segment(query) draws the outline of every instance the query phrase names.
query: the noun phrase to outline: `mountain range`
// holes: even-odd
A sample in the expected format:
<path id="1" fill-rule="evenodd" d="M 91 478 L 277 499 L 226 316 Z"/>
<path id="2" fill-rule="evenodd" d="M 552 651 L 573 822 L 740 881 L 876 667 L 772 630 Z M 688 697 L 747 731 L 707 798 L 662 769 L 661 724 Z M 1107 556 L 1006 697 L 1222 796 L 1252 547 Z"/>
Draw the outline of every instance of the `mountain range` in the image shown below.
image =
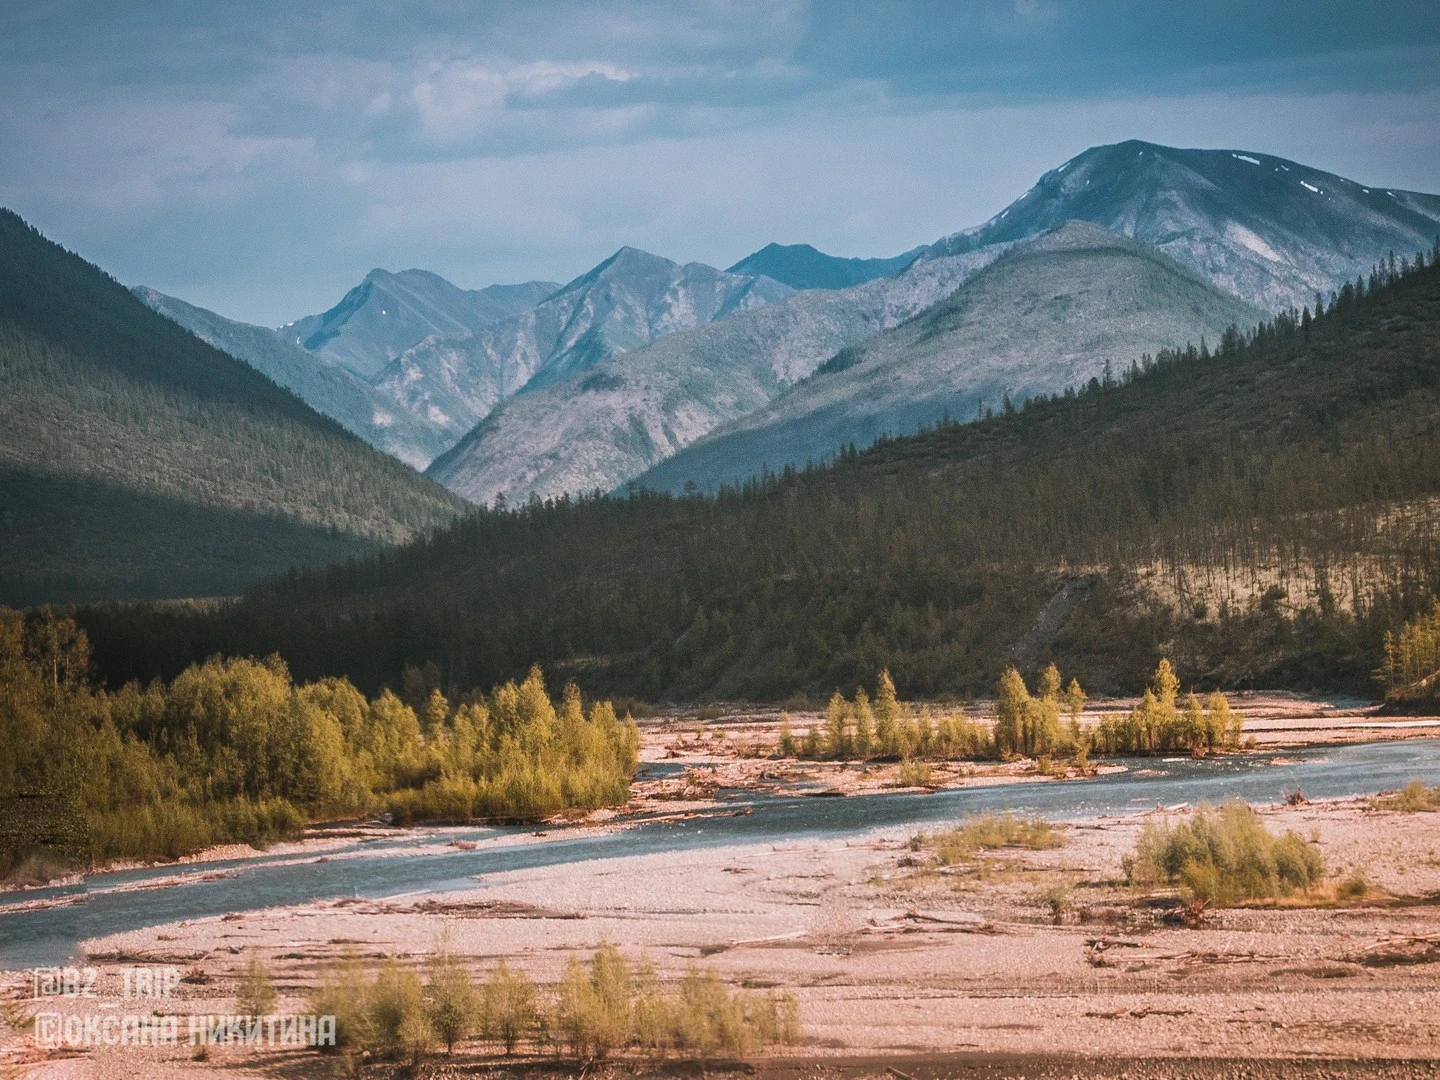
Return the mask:
<path id="1" fill-rule="evenodd" d="M 869 305 L 904 282 L 924 279 L 931 266 L 974 255 L 966 273 L 937 275 L 952 290 L 1008 247 L 1041 236 L 1072 220 L 1089 222 L 1153 248 L 1237 299 L 1230 316 L 1252 325 L 1261 313 L 1314 302 L 1315 292 L 1329 294 L 1391 253 L 1424 249 L 1440 226 L 1440 196 L 1365 186 L 1273 156 L 1230 150 L 1180 150 L 1134 141 L 1090 149 L 1058 167 L 989 222 L 922 248 L 898 276 L 835 292 L 807 290 L 780 303 L 772 313 L 730 326 L 728 320 L 675 341 L 657 343 L 492 414 L 431 467 L 431 475 L 469 499 L 487 502 L 503 491 L 509 500 L 622 486 L 674 453 L 730 422 L 752 430 L 745 454 L 696 471 L 706 485 L 738 475 L 733 470 L 820 458 L 836 450 L 838 434 L 861 442 L 880 429 L 903 435 L 921 418 L 971 414 L 976 396 L 1063 390 L 1066 373 L 1092 372 L 1115 353 L 1072 321 L 1075 340 L 1064 365 L 1056 366 L 1058 340 L 1034 351 L 1039 367 L 1031 378 L 1019 351 L 977 380 L 966 357 L 941 358 L 931 346 L 894 352 L 886 362 L 892 389 L 918 395 L 913 408 L 893 399 L 883 410 L 864 401 L 860 384 L 880 370 L 873 367 L 829 388 L 853 384 L 856 396 L 832 405 L 821 422 L 818 384 L 774 413 L 740 420 L 818 369 L 822 362 L 895 324 L 875 317 Z M 1169 302 L 1160 294 L 1146 299 L 1149 322 L 1114 340 L 1133 350 L 1130 360 L 1175 342 L 1165 332 L 1219 333 L 1210 314 L 1185 311 L 1186 297 L 1171 297 L 1177 308 L 1163 317 L 1151 302 Z M 781 275 L 786 250 L 776 247 L 743 261 L 754 268 L 765 254 Z M 945 296 L 924 294 L 922 303 L 895 311 L 901 321 Z M 971 340 L 983 352 L 984 331 L 943 340 Z M 768 419 L 786 426 L 771 437 L 760 432 Z M 676 474 L 666 471 L 645 480 L 669 484 Z M 791 407 L 812 413 L 803 424 L 787 410 Z M 856 408 L 853 424 L 842 413 Z"/>
<path id="2" fill-rule="evenodd" d="M 1005 249 L 999 246 L 915 264 L 895 278 L 879 279 L 845 290 L 804 290 L 774 303 L 660 339 L 650 345 L 593 365 L 584 375 L 507 400 L 427 470 L 427 474 L 471 501 L 490 504 L 503 494 L 510 501 L 616 488 L 723 423 L 760 407 L 844 347 L 897 324 L 937 302 Z"/>
<path id="3" fill-rule="evenodd" d="M 375 377 L 377 385 L 415 414 L 444 432 L 453 445 L 504 400 L 565 381 L 599 362 L 672 333 L 767 304 L 791 294 L 793 290 L 767 278 L 726 273 L 696 262 L 684 265 L 627 246 L 523 313 L 468 334 L 431 336 L 404 351 Z"/>
<path id="4" fill-rule="evenodd" d="M 309 351 L 269 328 L 233 321 L 150 288 L 137 287 L 132 290 L 147 306 L 191 331 L 204 342 L 248 364 L 372 446 L 420 470 L 451 445 L 445 431 L 402 406 L 387 390 L 378 388 L 335 360 Z"/>
<path id="5" fill-rule="evenodd" d="M 149 306 L 256 368 L 371 444 L 420 470 L 457 442 L 500 402 L 520 392 L 553 385 L 597 362 L 679 330 L 715 320 L 789 296 L 794 290 L 766 277 L 726 273 L 700 263 L 683 265 L 627 246 L 565 286 L 542 282 L 466 291 L 427 271 L 373 272 L 328 313 L 301 319 L 276 331 L 231 320 L 144 286 L 134 290 Z"/>
<path id="6" fill-rule="evenodd" d="M 245 360 L 375 446 L 420 469 L 471 501 L 520 500 L 643 483 L 675 489 L 690 480 L 707 488 L 770 467 L 822 458 L 842 443 L 866 443 L 879 433 L 902 434 L 944 416 L 970 416 L 980 403 L 1057 391 L 1156 350 L 1200 338 L 1333 292 L 1391 252 L 1425 247 L 1440 225 L 1440 196 L 1373 187 L 1266 154 L 1237 150 L 1186 150 L 1133 141 L 1092 148 L 1052 170 L 990 221 L 889 259 L 840 259 L 805 245 L 767 245 L 725 271 L 625 248 L 563 287 L 547 281 L 466 291 L 427 271 L 373 272 L 333 308 L 273 332 L 240 324 L 144 290 L 142 298 L 201 337 Z M 1015 247 L 1013 259 L 964 293 L 968 279 Z M 1099 277 L 1082 283 L 1055 268 L 1067 260 Z"/>
<path id="7" fill-rule="evenodd" d="M 1228 326 L 1255 326 L 1265 315 L 1152 248 L 1090 223 L 1070 222 L 1012 249 L 945 298 L 913 318 L 846 351 L 763 406 L 715 429 L 710 435 L 638 477 L 641 486 L 678 491 L 693 487 L 708 491 L 769 469 L 802 465 L 847 444 L 867 446 L 883 434 L 908 434 L 946 419 L 971 419 L 984 408 L 1083 385 L 1129 367 L 1145 353 L 1219 338 Z"/>

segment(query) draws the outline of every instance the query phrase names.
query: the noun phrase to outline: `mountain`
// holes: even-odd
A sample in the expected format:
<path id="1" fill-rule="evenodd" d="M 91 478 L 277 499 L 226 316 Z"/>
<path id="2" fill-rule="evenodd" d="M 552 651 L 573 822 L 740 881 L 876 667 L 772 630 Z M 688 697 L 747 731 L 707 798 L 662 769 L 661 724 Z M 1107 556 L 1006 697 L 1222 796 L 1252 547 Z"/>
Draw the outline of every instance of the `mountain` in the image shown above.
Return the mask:
<path id="1" fill-rule="evenodd" d="M 657 338 L 783 299 L 794 290 L 767 278 L 729 274 L 698 263 L 683 265 L 627 246 L 522 314 L 469 334 L 432 337 L 405 351 L 375 379 L 378 386 L 458 441 L 503 400 L 556 384 L 611 356 L 641 347 Z"/>
<path id="2" fill-rule="evenodd" d="M 986 223 L 933 244 L 921 258 L 949 255 L 1041 234 L 1069 220 L 1088 220 L 1151 245 L 1267 312 L 1313 304 L 1316 292 L 1330 294 L 1392 252 L 1403 254 L 1428 249 L 1440 226 L 1440 196 L 1362 185 L 1354 181 L 1264 153 L 1232 150 L 1179 149 L 1134 140 L 1090 149 L 1045 174 L 1028 192 Z"/>
<path id="3" fill-rule="evenodd" d="M 701 327 L 663 337 L 648 346 L 593 365 L 582 375 L 514 397 L 498 407 L 427 470 L 427 474 L 468 499 L 488 505 L 503 493 L 509 500 L 615 488 L 721 424 L 761 406 L 844 347 L 877 334 L 940 299 L 1004 249 L 1002 245 L 954 257 L 926 260 L 894 278 L 877 280 L 843 291 L 807 290 Z"/>
<path id="4" fill-rule="evenodd" d="M 1162 353 L 1150 366 L 1072 395 L 1031 402 L 983 422 L 948 425 L 724 494 L 567 500 L 514 513 L 477 512 L 428 538 L 351 566 L 312 571 L 270 584 L 234 607 L 183 618 L 136 609 L 81 614 L 94 639 L 123 643 L 104 671 L 110 681 L 174 671 L 214 652 L 284 655 L 300 678 L 345 673 L 365 688 L 400 684 L 405 665 L 437 664 L 442 685 L 488 685 L 522 674 L 538 656 L 557 685 L 573 677 L 587 693 L 634 693 L 650 700 L 777 700 L 802 692 L 821 701 L 889 669 L 902 695 L 988 695 L 1007 666 L 1018 661 L 1028 676 L 1052 660 L 1091 691 L 1136 693 L 1164 655 L 1188 685 L 1332 690 L 1372 696 L 1386 633 L 1432 603 L 1440 572 L 1440 244 L 1420 270 L 1348 291 L 1314 323 L 1281 316 L 1253 334 L 1226 336 L 1212 355 Z"/>
<path id="5" fill-rule="evenodd" d="M 1015 401 L 1085 385 L 1090 379 L 1131 366 L 1145 353 L 1218 339 L 1229 325 L 1254 326 L 1264 315 L 1150 247 L 1089 223 L 1073 222 L 1010 250 L 945 299 L 893 329 L 837 355 L 814 374 L 764 406 L 723 426 L 638 478 L 639 485 L 677 492 L 692 483 L 705 490 L 785 465 L 799 466 L 850 443 L 865 447 L 883 434 L 909 434 L 948 417 L 964 420 L 975 417 L 982 401 L 998 412 L 1005 394 Z"/>
<path id="6" fill-rule="evenodd" d="M 25 603 L 74 599 L 209 595 L 236 592 L 289 567 L 314 565 L 364 553 L 420 535 L 463 512 L 461 501 L 395 460 L 374 450 L 247 365 L 214 348 L 155 311 L 100 270 L 49 241 L 9 211 L 0 211 L 0 520 L 7 543 L 0 545 L 0 603 Z"/>
<path id="7" fill-rule="evenodd" d="M 539 302 L 558 287 L 555 283 L 538 281 L 517 285 L 495 285 L 479 290 L 465 290 L 428 271 L 413 269 L 395 273 L 376 268 L 327 312 L 298 319 L 278 331 L 291 342 L 335 362 L 369 380 L 399 354 L 429 336 L 470 332 L 515 315 Z"/>
<path id="8" fill-rule="evenodd" d="M 878 278 L 893 276 L 906 268 L 924 248 L 917 248 L 892 258 L 845 258 L 828 255 L 807 244 L 785 245 L 771 243 L 728 268 L 728 273 L 763 275 L 797 289 L 843 289 Z"/>
<path id="9" fill-rule="evenodd" d="M 371 445 L 421 471 L 453 441 L 435 425 L 414 415 L 397 400 L 323 354 L 313 354 L 270 328 L 233 321 L 150 288 L 138 287 L 131 290 L 153 310 L 180 324 L 206 343 L 246 363 Z"/>
<path id="10" fill-rule="evenodd" d="M 1090 222 L 1150 246 L 1261 312 L 1313 303 L 1316 290 L 1328 295 L 1390 253 L 1425 248 L 1440 225 L 1440 197 L 1362 185 L 1270 155 L 1224 150 L 1181 150 L 1133 141 L 1091 149 L 1046 174 L 1030 191 L 984 225 L 942 239 L 919 251 L 893 282 L 925 278 L 925 267 L 963 256 L 981 256 L 972 271 L 1009 246 L 1037 238 L 1072 220 Z M 624 365 L 601 365 L 590 378 L 557 385 L 500 408 L 432 466 L 432 475 L 471 499 L 543 496 L 622 484 L 714 429 L 764 404 L 833 355 L 885 328 L 866 307 L 878 294 L 854 293 L 856 309 L 828 294 L 814 303 L 792 296 L 767 320 L 751 318 L 635 352 Z M 1029 377 L 1023 350 L 1013 350 L 983 379 L 906 389 L 917 395 L 913 408 L 893 399 L 883 410 L 864 404 L 849 424 L 837 404 L 823 423 L 819 412 L 772 447 L 753 447 L 774 464 L 831 454 L 841 433 L 906 432 L 908 423 L 942 414 L 946 401 L 956 415 L 973 415 L 975 396 L 1026 392 L 1067 376 L 1052 363 Z M 813 249 L 771 245 L 736 266 L 766 270 L 805 286 L 837 265 Z M 1113 343 L 1122 346 L 1170 340 L 1137 326 Z M 1189 320 L 1188 329 L 1213 333 L 1214 304 L 1204 316 Z M 712 484 L 734 463 L 712 458 L 704 473 Z M 1094 334 L 1085 348 L 1096 358 L 1107 354 Z M 1253 323 L 1257 311 L 1234 306 L 1232 315 Z M 820 401 L 814 386 L 793 402 Z M 851 289 L 887 289 L 884 278 Z M 878 367 L 833 388 L 874 376 Z M 1071 373 L 1084 366 L 1077 353 Z"/>

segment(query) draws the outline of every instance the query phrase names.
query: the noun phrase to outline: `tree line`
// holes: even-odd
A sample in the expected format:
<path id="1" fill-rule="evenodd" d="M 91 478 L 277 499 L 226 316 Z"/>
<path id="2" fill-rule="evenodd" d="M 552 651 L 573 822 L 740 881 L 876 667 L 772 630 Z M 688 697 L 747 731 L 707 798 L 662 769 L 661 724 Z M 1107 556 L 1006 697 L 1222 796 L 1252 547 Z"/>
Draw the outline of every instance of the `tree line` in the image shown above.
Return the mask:
<path id="1" fill-rule="evenodd" d="M 1032 689 L 1016 667 L 1007 668 L 995 688 L 995 722 L 989 727 L 970 718 L 958 706 L 940 709 L 899 702 L 890 672 L 881 670 L 873 702 L 862 685 L 849 701 L 837 690 L 828 702 L 823 721 L 797 736 L 787 713 L 782 713 L 775 750 L 781 757 L 842 760 L 992 760 L 1072 758 L 1084 772 L 1091 754 L 1123 755 L 1185 752 L 1196 757 L 1240 747 L 1244 717 L 1231 709 L 1227 696 L 1215 690 L 1203 700 L 1193 691 L 1180 701 L 1180 680 L 1170 660 L 1162 658 L 1137 704 L 1128 713 L 1103 716 L 1097 725 L 1083 726 L 1079 717 L 1088 698 L 1076 677 L 1066 684 L 1054 663 L 1042 669 Z"/>

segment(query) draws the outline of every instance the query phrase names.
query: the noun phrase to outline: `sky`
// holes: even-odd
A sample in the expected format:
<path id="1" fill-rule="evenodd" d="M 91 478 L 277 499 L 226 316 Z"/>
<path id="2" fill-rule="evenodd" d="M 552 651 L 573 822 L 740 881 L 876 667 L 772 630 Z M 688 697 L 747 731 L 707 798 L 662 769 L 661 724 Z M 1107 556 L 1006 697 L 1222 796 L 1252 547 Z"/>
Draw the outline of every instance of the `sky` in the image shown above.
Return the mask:
<path id="1" fill-rule="evenodd" d="M 536 279 L 568 281 L 627 243 L 674 259 L 727 266 L 768 242 L 809 243 L 836 255 L 889 256 L 983 221 L 1025 191 L 1041 174 L 1092 145 L 1129 139 L 1274 153 L 1372 185 L 1440 192 L 1440 3 L 1418 2 L 1067 0 L 871 0 L 867 2 L 628 0 L 304 0 L 5 0 L 0 6 L 0 203 L 128 284 L 146 284 L 233 318 L 274 326 L 331 306 L 372 267 L 430 269 L 465 287 Z"/>

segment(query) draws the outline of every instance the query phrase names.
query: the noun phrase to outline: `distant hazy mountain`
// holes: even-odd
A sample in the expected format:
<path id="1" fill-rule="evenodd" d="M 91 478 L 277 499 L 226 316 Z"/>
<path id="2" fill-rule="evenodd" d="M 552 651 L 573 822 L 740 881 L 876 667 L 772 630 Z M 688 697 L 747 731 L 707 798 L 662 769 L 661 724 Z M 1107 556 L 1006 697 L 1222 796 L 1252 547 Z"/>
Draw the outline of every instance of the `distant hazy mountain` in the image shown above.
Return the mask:
<path id="1" fill-rule="evenodd" d="M 1147 352 L 1218 338 L 1229 325 L 1253 326 L 1263 314 L 1151 248 L 1092 224 L 1075 222 L 1021 245 L 961 286 L 954 294 L 901 325 L 838 356 L 813 375 L 759 409 L 725 425 L 639 478 L 641 486 L 679 491 L 692 481 L 704 491 L 760 472 L 820 459 L 844 444 L 870 445 L 880 434 L 910 434 L 945 417 L 973 419 L 982 401 L 997 413 L 1007 392 L 1013 400 L 1080 386 L 1103 373 L 1107 363 L 1117 374 Z"/>
<path id="2" fill-rule="evenodd" d="M 442 429 L 414 415 L 386 391 L 377 388 L 323 354 L 311 353 L 270 328 L 233 321 L 149 288 L 139 287 L 131 290 L 152 309 L 181 325 L 209 344 L 245 362 L 373 446 L 420 470 L 454 442 Z"/>
<path id="3" fill-rule="evenodd" d="M 1177 149 L 1136 141 L 1092 148 L 1045 174 L 1035 186 L 990 221 L 932 245 L 922 257 L 956 254 L 998 242 L 1026 239 L 1072 219 L 1094 222 L 1152 245 L 1226 289 L 1268 311 L 1311 303 L 1317 290 L 1327 295 L 1392 250 L 1401 255 L 1429 247 L 1440 226 L 1440 196 L 1364 185 L 1284 159 L 1249 151 Z"/>
<path id="4" fill-rule="evenodd" d="M 397 461 L 376 451 L 251 367 L 216 349 L 158 313 L 103 272 L 47 240 L 12 213 L 0 210 L 0 536 L 0 603 L 234 593 L 292 566 L 333 562 L 413 537 L 463 511 L 463 502 Z"/>
<path id="5" fill-rule="evenodd" d="M 293 343 L 342 365 L 369 380 L 400 353 L 431 335 L 467 333 L 515 315 L 539 302 L 558 287 L 556 283 L 536 281 L 518 285 L 495 285 L 479 290 L 463 290 L 433 272 L 413 269 L 395 273 L 375 268 L 334 307 L 322 314 L 305 317 L 279 329 Z"/>
<path id="6" fill-rule="evenodd" d="M 893 326 L 940 299 L 1005 249 L 997 247 L 917 264 L 895 278 L 875 280 L 845 291 L 806 290 L 762 307 L 659 339 L 648 346 L 596 364 L 579 376 L 505 401 L 426 473 L 470 500 L 489 504 L 502 492 L 510 500 L 614 488 L 730 419 L 760 407 L 788 385 L 805 376 L 840 349 Z"/>
<path id="7" fill-rule="evenodd" d="M 785 245 L 772 243 L 728 268 L 729 273 L 764 275 L 797 289 L 843 289 L 878 278 L 893 276 L 906 268 L 924 248 L 917 248 L 892 258 L 845 258 L 828 255 L 807 244 Z"/>
<path id="8" fill-rule="evenodd" d="M 509 396 L 554 385 L 611 356 L 637 348 L 673 332 L 704 324 L 787 297 L 793 290 L 767 278 L 726 273 L 700 263 L 681 265 L 627 246 L 522 314 L 467 335 L 434 336 L 403 352 L 375 381 L 381 388 L 448 434 L 452 445 Z"/>

